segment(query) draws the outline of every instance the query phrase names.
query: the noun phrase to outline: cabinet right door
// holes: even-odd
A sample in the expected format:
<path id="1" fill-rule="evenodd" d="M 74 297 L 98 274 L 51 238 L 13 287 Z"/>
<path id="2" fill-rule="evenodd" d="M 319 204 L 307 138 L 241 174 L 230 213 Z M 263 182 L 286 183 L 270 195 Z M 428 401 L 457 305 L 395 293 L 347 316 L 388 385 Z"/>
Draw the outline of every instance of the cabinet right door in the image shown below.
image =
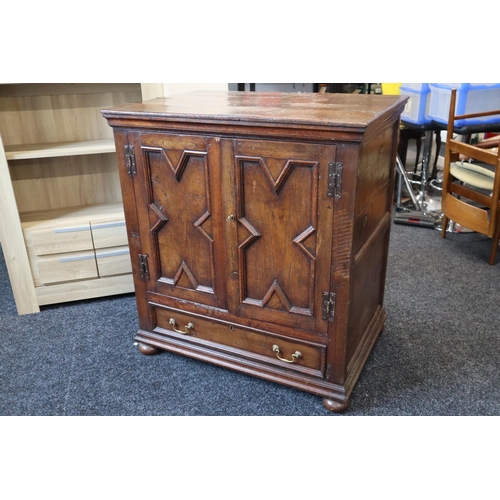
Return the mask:
<path id="1" fill-rule="evenodd" d="M 225 215 L 225 238 L 227 261 L 228 304 L 230 311 L 243 317 L 309 330 L 326 331 L 327 321 L 322 318 L 322 294 L 329 291 L 334 199 L 328 195 L 328 164 L 335 161 L 335 146 L 295 142 L 236 139 L 222 141 L 222 163 L 223 207 Z"/>

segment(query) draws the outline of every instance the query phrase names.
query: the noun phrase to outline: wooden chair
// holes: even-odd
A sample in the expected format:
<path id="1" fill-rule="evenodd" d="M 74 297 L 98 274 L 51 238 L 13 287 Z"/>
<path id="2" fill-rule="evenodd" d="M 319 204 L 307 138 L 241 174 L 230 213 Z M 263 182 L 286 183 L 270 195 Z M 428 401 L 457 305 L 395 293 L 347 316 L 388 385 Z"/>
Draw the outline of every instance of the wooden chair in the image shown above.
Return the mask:
<path id="1" fill-rule="evenodd" d="M 494 264 L 500 236 L 500 204 L 499 200 L 500 192 L 500 147 L 497 152 L 462 142 L 453 139 L 454 125 L 455 120 L 488 116 L 500 115 L 500 110 L 465 115 L 455 116 L 456 90 L 452 90 L 447 131 L 447 138 L 443 180 L 442 203 L 443 219 L 441 237 L 445 239 L 449 219 L 471 230 L 492 238 L 492 245 L 489 263 Z M 459 161 L 462 156 L 477 161 L 481 164 L 469 163 L 465 161 Z"/>

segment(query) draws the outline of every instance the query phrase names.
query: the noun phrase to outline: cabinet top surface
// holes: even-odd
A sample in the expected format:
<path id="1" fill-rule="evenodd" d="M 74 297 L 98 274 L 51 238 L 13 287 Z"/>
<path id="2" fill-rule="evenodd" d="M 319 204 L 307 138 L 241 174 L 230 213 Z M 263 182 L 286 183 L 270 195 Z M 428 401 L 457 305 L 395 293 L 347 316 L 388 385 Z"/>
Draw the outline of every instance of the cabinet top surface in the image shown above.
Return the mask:
<path id="1" fill-rule="evenodd" d="M 104 109 L 102 113 L 107 118 L 195 121 L 216 121 L 268 123 L 304 126 L 308 125 L 349 128 L 365 128 L 371 123 L 383 117 L 402 111 L 407 100 L 404 96 L 353 94 L 254 92 L 228 91 L 197 91 L 164 98 L 159 98 L 139 103 L 126 104 Z"/>

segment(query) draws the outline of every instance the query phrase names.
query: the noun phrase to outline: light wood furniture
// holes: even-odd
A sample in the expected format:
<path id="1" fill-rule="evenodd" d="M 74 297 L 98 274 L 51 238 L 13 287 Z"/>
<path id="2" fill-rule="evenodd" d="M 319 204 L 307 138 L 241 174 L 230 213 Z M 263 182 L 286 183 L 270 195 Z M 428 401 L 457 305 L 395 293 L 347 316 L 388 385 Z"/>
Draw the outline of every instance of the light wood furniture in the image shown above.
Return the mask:
<path id="1" fill-rule="evenodd" d="M 86 84 L 0 84 L 0 210 L 2 214 L 0 238 L 19 314 L 34 313 L 43 305 L 133 291 L 133 287 L 114 143 L 112 132 L 100 113 L 101 107 L 129 102 L 141 102 L 143 92 L 151 98 L 158 90 L 153 85 L 129 84 Z"/>
<path id="2" fill-rule="evenodd" d="M 322 395 L 327 409 L 340 412 L 349 406 L 351 392 L 386 318 L 383 302 L 399 119 L 407 98 L 398 96 L 233 92 L 195 92 L 168 98 L 104 109 L 103 114 L 114 129 L 140 325 L 136 338 L 141 352 L 150 355 L 164 349 Z"/>
<path id="3" fill-rule="evenodd" d="M 453 139 L 454 126 L 455 120 L 500 115 L 500 110 L 465 115 L 455 116 L 456 90 L 451 91 L 450 108 L 447 135 L 446 151 L 443 176 L 442 206 L 443 217 L 441 237 L 446 238 L 449 219 L 469 229 L 492 238 L 492 243 L 489 264 L 494 265 L 500 237 L 500 146 L 496 152 L 473 145 L 464 143 Z M 491 171 L 478 165 L 457 164 L 461 155 L 494 167 Z M 491 196 L 477 189 L 487 190 L 491 192 Z"/>

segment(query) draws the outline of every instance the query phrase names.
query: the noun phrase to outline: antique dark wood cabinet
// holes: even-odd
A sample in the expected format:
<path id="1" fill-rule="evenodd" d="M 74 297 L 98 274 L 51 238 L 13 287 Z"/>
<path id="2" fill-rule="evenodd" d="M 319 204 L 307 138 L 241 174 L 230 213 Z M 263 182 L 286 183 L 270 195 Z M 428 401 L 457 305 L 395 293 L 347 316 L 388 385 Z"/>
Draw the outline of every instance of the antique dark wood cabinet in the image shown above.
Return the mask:
<path id="1" fill-rule="evenodd" d="M 102 113 L 114 130 L 140 325 L 136 338 L 141 353 L 152 354 L 165 350 L 202 360 L 320 395 L 327 409 L 340 412 L 349 407 L 350 395 L 386 317 L 383 301 L 391 216 L 394 169 L 400 118 L 406 99 L 397 96 L 295 93 L 254 93 L 236 92 L 197 92 L 105 109 Z"/>

